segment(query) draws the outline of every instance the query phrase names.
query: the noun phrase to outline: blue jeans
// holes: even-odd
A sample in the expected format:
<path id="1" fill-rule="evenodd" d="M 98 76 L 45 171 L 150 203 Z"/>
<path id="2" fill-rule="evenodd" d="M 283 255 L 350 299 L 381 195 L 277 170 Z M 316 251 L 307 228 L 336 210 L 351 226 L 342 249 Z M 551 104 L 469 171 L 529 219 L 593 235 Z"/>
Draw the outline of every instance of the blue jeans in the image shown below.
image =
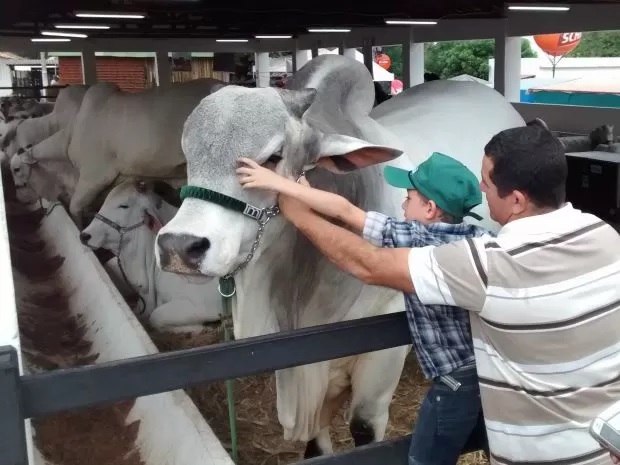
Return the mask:
<path id="1" fill-rule="evenodd" d="M 488 457 L 488 443 L 482 410 L 478 380 L 475 364 L 457 370 L 449 374 L 453 379 L 461 383 L 460 387 L 455 391 L 440 379 L 435 379 L 428 392 L 422 404 L 416 421 L 409 452 L 408 465 L 455 465 L 461 454 L 484 449 Z"/>

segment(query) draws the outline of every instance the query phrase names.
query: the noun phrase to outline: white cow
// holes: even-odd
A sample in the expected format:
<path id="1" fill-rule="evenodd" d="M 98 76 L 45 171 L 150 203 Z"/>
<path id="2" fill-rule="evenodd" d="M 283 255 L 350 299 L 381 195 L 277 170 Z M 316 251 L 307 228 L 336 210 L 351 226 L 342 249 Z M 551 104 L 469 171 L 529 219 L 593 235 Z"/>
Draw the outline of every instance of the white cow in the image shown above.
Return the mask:
<path id="1" fill-rule="evenodd" d="M 369 117 L 373 102 L 372 79 L 367 69 L 355 60 L 335 55 L 322 55 L 308 62 L 290 81 L 289 89 L 227 87 L 203 100 L 187 119 L 182 138 L 190 185 L 213 190 L 263 209 L 276 204 L 276 196 L 267 192 L 242 189 L 235 174 L 239 157 L 246 156 L 288 175 L 298 175 L 302 169 L 318 162 L 332 169 L 317 167 L 306 173 L 311 185 L 342 194 L 359 207 L 401 217 L 402 191 L 388 186 L 382 178 L 380 162 L 409 168 L 439 149 L 451 147 L 450 153 L 473 167 L 480 166 L 484 146 L 496 130 L 525 124 L 513 107 L 493 90 L 473 83 L 446 82 L 438 86 L 431 83 L 406 91 L 376 107 L 377 113 L 387 121 L 391 118 L 379 110 L 392 107 L 399 113 L 394 129 Z M 221 277 L 233 272 L 237 286 L 233 313 L 236 337 L 239 338 L 404 310 L 403 296 L 391 290 L 367 285 L 333 266 L 303 235 L 281 217 L 271 219 L 251 261 L 239 270 L 256 240 L 258 224 L 254 219 L 215 203 L 211 194 L 200 190 L 197 197 L 186 198 L 174 218 L 157 233 L 158 264 L 167 271 Z M 278 417 L 287 439 L 308 441 L 306 457 L 331 451 L 328 429 L 340 395 L 351 387 L 351 429 L 356 445 L 383 439 L 392 395 L 399 379 L 408 347 L 403 347 L 276 371 Z M 488 106 L 481 103 L 486 97 L 492 98 Z M 406 148 L 408 156 L 397 158 Z M 427 119 L 436 125 L 424 124 Z"/>
<path id="2" fill-rule="evenodd" d="M 34 146 L 19 149 L 10 159 L 10 168 L 16 188 L 17 197 L 20 202 L 30 203 L 41 198 L 51 201 L 60 200 L 67 208 L 77 183 L 78 172 L 67 156 L 67 147 L 69 140 L 70 128 L 63 128 Z"/>
<path id="3" fill-rule="evenodd" d="M 93 86 L 86 94 L 73 126 L 73 131 L 68 148 L 68 157 L 79 172 L 78 182 L 71 200 L 70 213 L 79 224 L 81 214 L 103 190 L 112 186 L 119 176 L 157 179 L 184 178 L 186 173 L 185 160 L 181 146 L 181 135 L 184 121 L 196 105 L 206 96 L 225 86 L 223 82 L 213 79 L 200 79 L 187 82 L 173 84 L 164 88 L 158 87 L 139 92 L 124 92 L 112 84 Z"/>
<path id="4" fill-rule="evenodd" d="M 138 181 L 125 181 L 111 190 L 94 220 L 80 234 L 81 242 L 94 249 L 101 248 L 109 250 L 120 259 L 120 264 L 127 277 L 128 283 L 140 296 L 143 302 L 138 302 L 137 312 L 156 328 L 177 331 L 201 331 L 204 323 L 218 321 L 220 317 L 221 307 L 221 298 L 217 289 L 217 284 L 202 277 L 187 277 L 163 271 L 156 266 L 154 254 L 154 244 L 155 236 L 159 229 L 173 217 L 177 209 L 166 202 L 153 191 L 153 185 Z"/>
<path id="5" fill-rule="evenodd" d="M 13 120 L 4 124 L 0 122 L 0 148 L 4 153 L 5 160 L 9 160 L 20 148 L 24 148 L 29 145 L 34 145 L 51 136 L 59 130 L 70 126 L 78 112 L 88 87 L 84 85 L 71 85 L 60 91 L 52 112 L 36 118 Z"/>

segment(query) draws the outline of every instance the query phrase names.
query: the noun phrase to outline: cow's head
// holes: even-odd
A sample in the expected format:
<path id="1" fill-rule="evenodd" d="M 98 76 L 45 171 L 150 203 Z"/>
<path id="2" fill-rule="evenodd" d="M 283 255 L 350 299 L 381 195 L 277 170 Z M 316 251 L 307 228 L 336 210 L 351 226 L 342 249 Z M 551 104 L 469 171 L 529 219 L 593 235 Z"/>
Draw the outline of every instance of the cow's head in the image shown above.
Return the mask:
<path id="1" fill-rule="evenodd" d="M 16 189 L 16 195 L 19 202 L 26 203 L 31 203 L 36 201 L 40 198 L 38 194 L 31 184 L 32 172 L 37 161 L 32 155 L 32 145 L 29 145 L 25 148 L 21 148 L 10 158 L 10 169 Z"/>
<path id="2" fill-rule="evenodd" d="M 81 232 L 80 239 L 82 243 L 94 249 L 103 248 L 109 250 L 117 256 L 120 249 L 130 242 L 139 228 L 147 228 L 156 234 L 162 226 L 162 221 L 160 211 L 162 204 L 162 198 L 155 193 L 153 183 L 139 180 L 130 180 L 117 185 L 110 191 L 97 214 L 90 224 Z"/>
<path id="3" fill-rule="evenodd" d="M 250 88 L 228 86 L 202 100 L 186 120 L 182 137 L 182 147 L 187 160 L 188 184 L 218 192 L 260 208 L 272 206 L 277 203 L 277 196 L 271 192 L 241 189 L 236 173 L 239 157 L 247 157 L 282 174 L 292 176 L 297 175 L 308 165 L 319 164 L 335 173 L 343 173 L 393 159 L 402 153 L 399 149 L 376 145 L 364 140 L 337 132 L 314 109 L 319 105 L 325 105 L 325 99 L 318 97 L 315 89 L 290 90 L 271 88 Z M 244 261 L 254 242 L 258 226 L 255 220 L 218 204 L 194 198 L 186 198 L 175 217 L 159 232 L 156 242 L 156 255 L 160 266 L 166 271 L 213 276 L 224 276 Z M 330 119 L 347 119 L 336 103 L 330 109 Z M 370 107 L 372 103 L 372 95 L 369 91 Z"/>

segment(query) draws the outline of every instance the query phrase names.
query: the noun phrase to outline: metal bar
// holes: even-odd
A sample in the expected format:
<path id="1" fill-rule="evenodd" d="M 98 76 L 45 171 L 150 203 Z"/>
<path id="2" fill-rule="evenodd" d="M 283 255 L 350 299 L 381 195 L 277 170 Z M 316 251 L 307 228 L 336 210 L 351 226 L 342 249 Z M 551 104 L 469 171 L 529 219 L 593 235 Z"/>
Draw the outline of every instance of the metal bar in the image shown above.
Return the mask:
<path id="1" fill-rule="evenodd" d="M 21 406 L 20 396 L 19 367 L 18 356 L 14 346 L 1 346 L 0 351 L 0 465 L 28 465 L 28 457 L 26 441 L 25 424 Z"/>
<path id="2" fill-rule="evenodd" d="M 116 361 L 83 367 L 58 370 L 22 377 L 22 403 L 25 417 L 29 418 L 175 390 L 199 384 L 258 374 L 270 371 L 410 344 L 410 336 L 404 312 L 395 313 L 261 336 L 208 346 Z"/>
<path id="3" fill-rule="evenodd" d="M 408 451 L 411 438 L 411 434 L 400 438 L 365 445 L 336 455 L 323 456 L 305 460 L 297 463 L 296 465 L 375 465 L 379 464 L 400 465 L 408 465 Z"/>

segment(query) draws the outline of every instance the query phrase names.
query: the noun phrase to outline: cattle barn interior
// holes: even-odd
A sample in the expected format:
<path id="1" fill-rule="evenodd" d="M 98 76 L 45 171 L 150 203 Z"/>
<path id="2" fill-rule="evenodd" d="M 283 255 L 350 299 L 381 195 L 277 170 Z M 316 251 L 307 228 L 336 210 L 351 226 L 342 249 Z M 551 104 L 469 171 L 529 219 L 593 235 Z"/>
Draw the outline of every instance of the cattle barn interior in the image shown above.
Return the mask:
<path id="1" fill-rule="evenodd" d="M 179 82 L 207 77 L 254 87 L 274 86 L 270 73 L 270 52 L 289 53 L 293 74 L 325 50 L 352 58 L 361 52 L 361 60 L 371 75 L 376 72 L 375 47 L 402 45 L 402 91 L 424 83 L 424 44 L 452 40 L 494 39 L 495 47 L 490 87 L 502 95 L 526 122 L 539 118 L 566 143 L 569 172 L 566 195 L 578 207 L 598 215 L 620 230 L 620 138 L 614 136 L 591 148 L 590 135 L 597 127 L 620 128 L 620 108 L 521 102 L 521 37 L 542 34 L 617 30 L 620 17 L 620 0 L 576 1 L 437 0 L 352 2 L 335 1 L 285 2 L 240 0 L 232 4 L 202 0 L 5 0 L 0 15 L 0 51 L 26 58 L 43 70 L 49 58 L 57 55 L 62 83 L 64 65 L 74 59 L 79 83 L 92 87 L 103 81 L 102 52 L 118 57 L 134 54 L 152 65 L 152 87 L 167 89 Z M 2 163 L 2 236 L 10 247 L 0 246 L 0 270 L 12 284 L 0 313 L 0 346 L 9 345 L 17 349 L 22 374 L 45 372 L 222 343 L 226 332 L 221 321 L 207 323 L 200 331 L 189 334 L 157 328 L 140 318 L 140 294 L 132 287 L 110 251 L 90 249 L 80 242 L 80 232 L 89 223 L 110 189 L 100 192 L 85 225 L 78 226 L 66 203 L 48 199 L 32 204 L 21 203 L 7 158 Z M 154 465 L 233 464 L 233 454 L 238 454 L 237 465 L 282 465 L 304 461 L 306 442 L 284 440 L 276 404 L 276 387 L 273 371 L 233 380 L 235 428 L 231 430 L 228 384 L 223 381 L 194 385 L 181 390 L 27 420 L 28 465 L 78 465 L 92 452 L 95 465 Z M 396 440 L 409 434 L 428 385 L 413 354 L 408 356 L 390 407 L 385 440 Z M 345 415 L 346 402 L 332 423 L 331 436 L 334 452 L 345 455 L 355 447 Z M 200 75 L 191 68 L 190 78 L 179 79 L 174 54 L 193 56 L 210 52 L 211 67 Z M 490 463 L 480 450 L 461 456 L 461 465 L 480 465 Z M 34 119 L 53 113 L 54 98 L 40 98 L 46 110 Z M 76 127 L 77 117 L 58 123 L 58 128 Z M 241 54 L 245 57 L 245 78 L 238 78 Z M 46 72 L 42 72 L 41 88 L 51 84 Z M 88 37 L 58 36 L 58 32 L 84 34 Z M 100 28 L 82 29 L 84 25 L 104 25 Z M 400 457 L 394 463 L 406 464 L 406 456 Z M 438 133 L 450 131 L 450 126 L 437 129 Z"/>

